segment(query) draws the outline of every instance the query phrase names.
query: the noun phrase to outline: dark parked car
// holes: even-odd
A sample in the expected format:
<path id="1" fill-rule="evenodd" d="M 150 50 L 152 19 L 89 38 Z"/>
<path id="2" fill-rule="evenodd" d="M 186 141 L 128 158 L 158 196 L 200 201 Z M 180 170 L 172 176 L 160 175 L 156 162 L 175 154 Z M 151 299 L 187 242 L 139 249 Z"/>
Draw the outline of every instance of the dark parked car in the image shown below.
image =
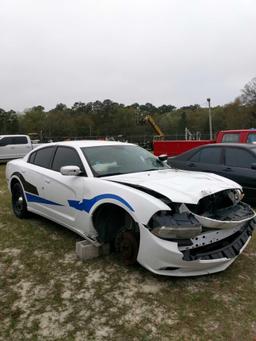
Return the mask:
<path id="1" fill-rule="evenodd" d="M 168 163 L 171 167 L 185 170 L 211 172 L 226 177 L 238 183 L 243 187 L 245 195 L 244 201 L 247 201 L 254 204 L 256 203 L 256 144 L 219 144 L 205 145 L 188 151 L 175 157 L 168 159 Z"/>

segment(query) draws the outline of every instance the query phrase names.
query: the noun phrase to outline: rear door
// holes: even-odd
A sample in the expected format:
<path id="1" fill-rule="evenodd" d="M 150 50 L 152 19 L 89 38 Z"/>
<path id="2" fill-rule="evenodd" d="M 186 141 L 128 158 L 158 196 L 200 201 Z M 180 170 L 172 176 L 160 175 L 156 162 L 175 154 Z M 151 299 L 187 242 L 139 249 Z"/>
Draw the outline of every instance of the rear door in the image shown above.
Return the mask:
<path id="1" fill-rule="evenodd" d="M 25 179 L 27 183 L 27 191 L 25 187 L 26 196 L 28 203 L 29 207 L 35 210 L 39 213 L 47 214 L 48 210 L 47 206 L 54 206 L 54 203 L 50 203 L 47 197 L 47 193 L 45 191 L 45 182 L 44 175 L 50 167 L 56 148 L 55 146 L 50 146 L 48 147 L 42 148 L 30 154 L 28 161 L 30 165 L 25 169 L 21 170 L 22 175 Z"/>
<path id="2" fill-rule="evenodd" d="M 251 168 L 252 164 L 256 162 L 256 155 L 250 151 L 237 147 L 225 147 L 225 166 L 223 167 L 223 171 L 222 175 L 240 184 L 244 189 L 248 198 L 256 197 L 256 170 Z"/>

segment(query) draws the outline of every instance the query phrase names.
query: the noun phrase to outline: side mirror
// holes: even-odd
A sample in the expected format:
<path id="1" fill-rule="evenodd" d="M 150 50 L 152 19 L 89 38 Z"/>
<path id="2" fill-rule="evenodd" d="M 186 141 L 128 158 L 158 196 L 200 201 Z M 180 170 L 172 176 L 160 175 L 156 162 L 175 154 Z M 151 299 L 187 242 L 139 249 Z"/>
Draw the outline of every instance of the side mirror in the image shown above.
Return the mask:
<path id="1" fill-rule="evenodd" d="M 1 142 L 1 139 L 0 141 L 0 147 L 5 146 L 6 146 L 6 143 L 5 142 Z"/>
<path id="2" fill-rule="evenodd" d="M 256 163 L 252 163 L 251 166 L 252 169 L 256 170 Z"/>
<path id="3" fill-rule="evenodd" d="M 80 168 L 78 166 L 74 166 L 70 165 L 72 166 L 65 166 L 61 167 L 60 171 L 62 175 L 67 176 L 78 176 L 81 172 Z"/>
<path id="4" fill-rule="evenodd" d="M 167 154 L 162 154 L 158 156 L 158 159 L 163 162 L 163 161 L 167 161 L 168 158 Z"/>

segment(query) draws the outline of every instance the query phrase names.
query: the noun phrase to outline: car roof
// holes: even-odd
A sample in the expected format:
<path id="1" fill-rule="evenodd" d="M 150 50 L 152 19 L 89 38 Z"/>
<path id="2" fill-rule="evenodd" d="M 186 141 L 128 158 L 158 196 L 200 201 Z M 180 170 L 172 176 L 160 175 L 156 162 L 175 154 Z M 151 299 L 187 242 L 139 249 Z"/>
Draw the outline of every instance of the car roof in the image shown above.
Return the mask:
<path id="1" fill-rule="evenodd" d="M 243 129 L 227 130 L 222 130 L 218 132 L 221 133 L 239 133 L 243 132 L 247 133 L 247 132 L 251 133 L 249 132 L 255 133 L 256 131 L 256 129 L 255 128 L 252 128 L 248 129 Z"/>
<path id="2" fill-rule="evenodd" d="M 0 138 L 7 137 L 27 137 L 27 135 L 21 134 L 7 134 L 9 135 L 5 134 L 7 135 L 0 135 Z"/>
<path id="3" fill-rule="evenodd" d="M 114 141 L 95 140 L 78 140 L 74 141 L 64 141 L 52 143 L 49 143 L 50 146 L 51 145 L 57 145 L 77 147 L 83 148 L 84 147 L 88 147 L 107 146 L 126 145 L 132 145 L 134 144 L 124 142 Z M 47 146 L 48 144 L 43 145 L 46 146 Z"/>
<path id="4" fill-rule="evenodd" d="M 224 148 L 234 147 L 246 150 L 249 150 L 256 149 L 256 144 L 236 143 L 215 143 L 211 144 L 205 144 L 188 150 L 184 152 L 173 157 L 173 159 L 181 159 L 181 160 L 185 158 L 193 155 L 203 149 L 207 149 L 219 147 Z"/>
<path id="5" fill-rule="evenodd" d="M 247 149 L 252 149 L 256 148 L 256 144 L 250 143 L 217 143 L 215 144 L 203 145 L 198 148 L 204 148 L 202 147 L 212 148 L 217 146 L 218 147 L 237 147 Z"/>

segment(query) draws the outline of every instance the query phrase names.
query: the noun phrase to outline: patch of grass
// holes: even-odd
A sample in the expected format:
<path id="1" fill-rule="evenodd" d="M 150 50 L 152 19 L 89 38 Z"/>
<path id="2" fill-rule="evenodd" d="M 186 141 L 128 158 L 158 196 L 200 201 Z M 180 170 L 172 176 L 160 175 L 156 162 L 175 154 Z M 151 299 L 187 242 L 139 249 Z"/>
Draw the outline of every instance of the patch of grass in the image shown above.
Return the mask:
<path id="1" fill-rule="evenodd" d="M 89 261 L 83 263 L 75 257 L 75 242 L 81 238 L 68 230 L 43 218 L 33 216 L 29 219 L 21 220 L 15 218 L 11 210 L 11 203 L 4 176 L 5 165 L 0 165 L 0 336 L 0 340 L 46 339 L 51 340 L 196 340 L 253 340 L 256 336 L 256 236 L 254 235 L 248 247 L 229 269 L 219 274 L 194 278 L 170 278 L 155 276 L 138 265 L 130 268 L 125 267 L 114 255 Z"/>

